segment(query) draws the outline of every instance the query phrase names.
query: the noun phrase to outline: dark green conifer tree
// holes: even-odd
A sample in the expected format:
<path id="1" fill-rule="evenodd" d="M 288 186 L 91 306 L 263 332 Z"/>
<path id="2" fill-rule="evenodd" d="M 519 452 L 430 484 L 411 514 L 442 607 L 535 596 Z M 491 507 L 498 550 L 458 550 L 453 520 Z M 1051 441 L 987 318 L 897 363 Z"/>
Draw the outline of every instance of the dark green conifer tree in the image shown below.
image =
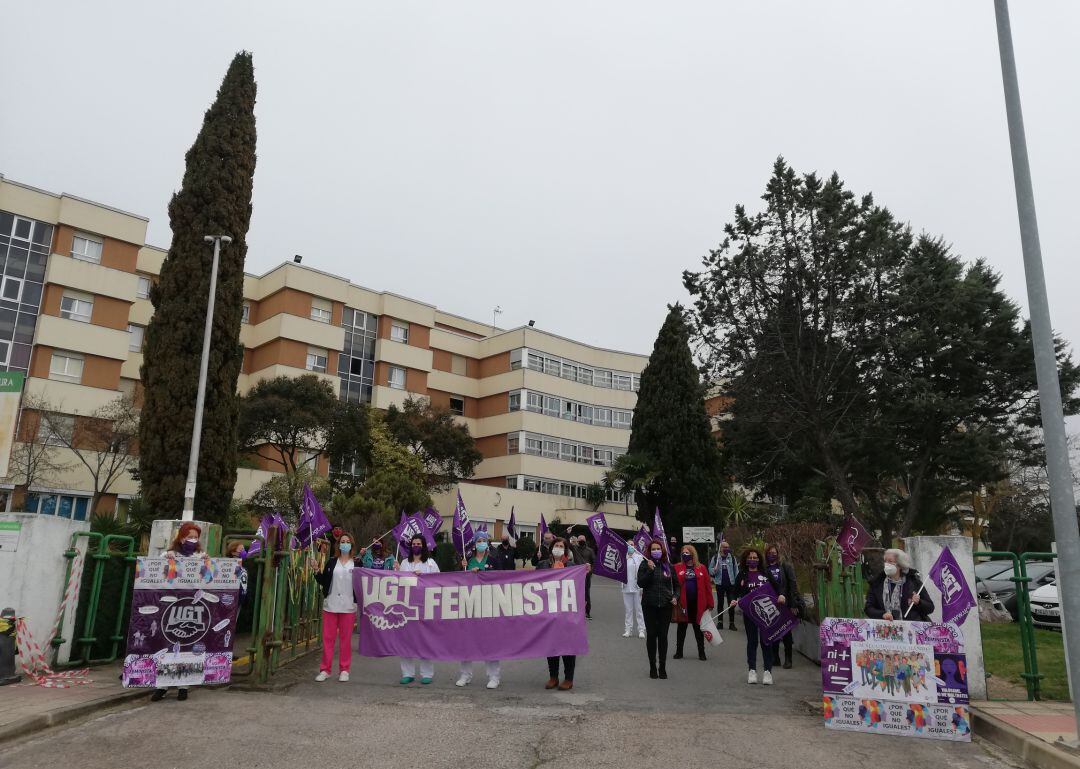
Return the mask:
<path id="1" fill-rule="evenodd" d="M 169 207 L 172 242 L 158 282 L 150 292 L 155 311 L 146 334 L 145 356 L 141 374 L 145 392 L 139 435 L 140 453 L 139 473 L 144 501 L 157 517 L 177 517 L 182 510 L 212 262 L 212 245 L 204 241 L 206 235 L 230 235 L 233 243 L 221 247 L 195 505 L 197 519 L 223 521 L 236 482 L 238 402 L 236 390 L 244 352 L 239 341 L 243 295 L 243 280 L 256 154 L 255 106 L 256 90 L 251 53 L 241 52 L 234 57 L 187 158 L 181 190 L 173 195 Z"/>

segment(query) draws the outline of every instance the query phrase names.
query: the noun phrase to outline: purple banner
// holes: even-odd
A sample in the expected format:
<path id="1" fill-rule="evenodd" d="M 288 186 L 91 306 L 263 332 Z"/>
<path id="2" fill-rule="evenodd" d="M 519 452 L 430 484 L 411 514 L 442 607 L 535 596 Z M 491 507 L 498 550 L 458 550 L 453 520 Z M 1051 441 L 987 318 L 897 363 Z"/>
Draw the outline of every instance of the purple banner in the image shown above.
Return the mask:
<path id="1" fill-rule="evenodd" d="M 605 526 L 595 538 L 597 547 L 595 561 L 593 565 L 593 573 L 610 578 L 624 584 L 627 582 L 627 543 Z"/>
<path id="2" fill-rule="evenodd" d="M 669 548 L 668 541 L 660 514 L 659 508 L 657 507 L 654 514 L 654 519 L 652 531 L 652 536 L 658 539 L 662 542 L 664 551 L 670 563 L 672 559 L 672 555 Z"/>
<path id="3" fill-rule="evenodd" d="M 239 600 L 241 563 L 238 559 L 196 557 L 188 558 L 156 558 L 138 557 L 128 632 L 128 644 L 123 669 L 123 686 L 127 688 L 186 686 L 228 683 L 231 677 L 232 651 Z"/>
<path id="4" fill-rule="evenodd" d="M 543 514 L 541 513 L 539 521 L 538 533 L 540 538 L 540 542 L 542 543 L 544 534 L 548 533 L 549 529 Z"/>
<path id="5" fill-rule="evenodd" d="M 272 549 L 281 550 L 289 529 L 288 525 L 279 513 L 270 514 L 264 515 L 256 532 L 256 537 L 245 551 L 245 558 L 253 556 L 261 552 L 263 548 L 263 542 L 268 537 L 270 528 L 277 526 L 277 544 L 269 543 Z"/>
<path id="6" fill-rule="evenodd" d="M 840 532 L 837 536 L 837 544 L 841 551 L 842 563 L 846 567 L 857 562 L 863 550 L 872 538 L 863 525 L 853 516 L 849 516 L 844 521 Z"/>
<path id="7" fill-rule="evenodd" d="M 649 529 L 643 524 L 633 539 L 634 544 L 638 551 L 644 556 L 648 557 L 648 547 L 652 539 L 652 535 Z"/>
<path id="8" fill-rule="evenodd" d="M 428 530 L 424 522 L 424 515 L 419 512 L 407 517 L 403 517 L 402 521 L 395 527 L 394 531 L 397 538 L 399 557 L 404 561 L 409 557 L 410 544 L 412 539 L 417 536 L 423 537 L 430 552 L 435 546 L 434 537 Z"/>
<path id="9" fill-rule="evenodd" d="M 778 603 L 778 597 L 771 584 L 765 583 L 752 590 L 740 599 L 738 603 L 745 617 L 757 625 L 764 644 L 769 645 L 776 643 L 798 624 L 798 620 L 787 607 Z"/>
<path id="10" fill-rule="evenodd" d="M 443 519 L 440 513 L 434 507 L 428 507 L 423 515 L 425 525 L 430 533 L 433 539 L 443 525 Z"/>
<path id="11" fill-rule="evenodd" d="M 463 558 L 468 559 L 475 550 L 475 533 L 466 508 L 459 492 L 454 512 L 452 527 L 452 542 L 458 554 Z"/>
<path id="12" fill-rule="evenodd" d="M 960 566 L 946 545 L 930 570 L 929 577 L 941 594 L 942 602 L 942 622 L 947 623 L 963 624 L 968 614 L 977 604 Z"/>
<path id="13" fill-rule="evenodd" d="M 331 525 L 309 485 L 304 484 L 300 515 L 297 528 L 298 543 L 300 548 L 308 548 L 314 540 L 331 530 Z"/>
<path id="14" fill-rule="evenodd" d="M 594 541 L 597 541 L 601 534 L 607 527 L 606 516 L 602 513 L 596 513 L 586 519 L 587 525 L 593 537 Z"/>
<path id="15" fill-rule="evenodd" d="M 396 656 L 453 661 L 472 659 L 503 660 L 589 653 L 584 611 L 586 567 L 569 567 L 564 569 L 517 571 L 455 572 L 416 574 L 359 569 L 353 571 L 354 589 L 359 605 L 359 653 L 373 657 Z"/>
<path id="16" fill-rule="evenodd" d="M 515 541 L 516 541 L 518 537 L 517 530 L 514 506 L 512 506 L 510 516 L 505 528 L 510 537 Z"/>

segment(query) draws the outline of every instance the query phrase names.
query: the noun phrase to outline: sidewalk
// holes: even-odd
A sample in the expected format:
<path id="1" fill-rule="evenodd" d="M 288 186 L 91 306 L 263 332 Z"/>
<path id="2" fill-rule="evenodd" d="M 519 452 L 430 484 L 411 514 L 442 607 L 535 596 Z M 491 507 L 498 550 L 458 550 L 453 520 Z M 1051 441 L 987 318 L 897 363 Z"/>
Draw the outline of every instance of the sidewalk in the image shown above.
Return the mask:
<path id="1" fill-rule="evenodd" d="M 149 696 L 149 690 L 123 690 L 119 677 L 121 666 L 117 664 L 91 669 L 89 677 L 93 683 L 67 688 L 46 688 L 30 684 L 25 676 L 22 683 L 0 687 L 0 742 L 19 737 L 77 718 L 100 709 Z"/>
<path id="2" fill-rule="evenodd" d="M 1008 702 L 989 701 L 971 705 L 974 722 L 974 734 L 1012 752 L 1038 769 L 1080 769 L 1080 751 L 1075 746 L 1078 736 L 1076 720 L 1072 702 L 1016 701 Z"/>

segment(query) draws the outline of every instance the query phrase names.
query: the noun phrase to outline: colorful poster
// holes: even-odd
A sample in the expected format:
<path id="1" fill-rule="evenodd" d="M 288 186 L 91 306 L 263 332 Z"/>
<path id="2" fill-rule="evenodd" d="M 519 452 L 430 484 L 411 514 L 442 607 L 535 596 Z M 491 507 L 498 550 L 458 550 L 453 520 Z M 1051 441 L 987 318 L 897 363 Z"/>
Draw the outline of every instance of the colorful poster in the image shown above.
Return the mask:
<path id="1" fill-rule="evenodd" d="M 138 557 L 128 632 L 127 654 L 124 661 L 123 686 L 127 688 L 189 686 L 228 683 L 231 677 L 233 644 L 239 599 L 241 560 L 226 558 L 158 558 Z"/>
<path id="2" fill-rule="evenodd" d="M 826 618 L 820 627 L 821 662 L 825 724 L 828 728 L 953 740 L 970 741 L 971 730 L 968 703 L 967 673 L 962 634 L 954 624 L 838 618 Z"/>
<path id="3" fill-rule="evenodd" d="M 498 659 L 503 660 L 589 653 L 584 611 L 586 570 L 584 566 L 549 570 L 427 573 L 420 574 L 359 569 L 353 570 L 354 588 L 359 604 L 359 652 L 367 657 L 402 656 L 433 660 Z"/>

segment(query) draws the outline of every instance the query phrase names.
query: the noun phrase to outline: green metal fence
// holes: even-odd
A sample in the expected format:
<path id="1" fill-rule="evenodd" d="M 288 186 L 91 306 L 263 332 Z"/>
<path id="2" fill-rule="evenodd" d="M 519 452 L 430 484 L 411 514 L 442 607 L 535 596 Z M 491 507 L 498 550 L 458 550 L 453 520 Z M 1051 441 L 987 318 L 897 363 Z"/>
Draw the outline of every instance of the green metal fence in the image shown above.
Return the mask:
<path id="1" fill-rule="evenodd" d="M 828 617 L 859 617 L 863 616 L 867 586 L 860 563 L 844 566 L 841 559 L 841 552 L 832 538 L 817 543 L 815 550 L 814 572 L 815 603 L 819 620 Z"/>

